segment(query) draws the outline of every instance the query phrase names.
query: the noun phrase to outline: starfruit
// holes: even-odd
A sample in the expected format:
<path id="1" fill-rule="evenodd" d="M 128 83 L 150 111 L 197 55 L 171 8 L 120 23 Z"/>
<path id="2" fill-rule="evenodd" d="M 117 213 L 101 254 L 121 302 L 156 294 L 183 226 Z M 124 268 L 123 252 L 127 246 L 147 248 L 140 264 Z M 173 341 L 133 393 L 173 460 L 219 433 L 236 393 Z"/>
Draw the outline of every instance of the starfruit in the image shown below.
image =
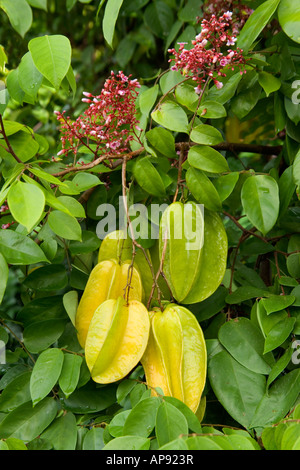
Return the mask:
<path id="1" fill-rule="evenodd" d="M 90 323 L 96 309 L 101 303 L 108 299 L 115 299 L 121 296 L 127 296 L 126 288 L 128 280 L 128 271 L 131 264 L 127 263 L 119 264 L 116 259 L 111 259 L 102 261 L 95 266 L 92 270 L 78 306 L 75 319 L 75 326 L 77 330 L 78 340 L 81 346 L 84 347 L 87 334 Z M 128 300 L 142 300 L 142 285 L 140 275 L 134 267 L 133 269 L 128 296 Z"/>
<path id="2" fill-rule="evenodd" d="M 85 344 L 85 354 L 87 365 L 91 373 L 92 378 L 95 382 L 103 384 L 111 383 L 119 380 L 123 378 L 137 365 L 144 353 L 147 346 L 150 328 L 149 314 L 145 306 L 140 302 L 136 300 L 132 300 L 127 303 L 121 296 L 116 299 L 110 299 L 105 301 L 97 308 L 91 321 Z"/>
<path id="3" fill-rule="evenodd" d="M 116 230 L 106 235 L 101 244 L 99 249 L 98 256 L 98 262 L 105 260 L 112 259 L 116 259 L 120 262 L 132 259 L 132 240 L 124 234 L 124 230 Z"/>
<path id="4" fill-rule="evenodd" d="M 197 411 L 205 384 L 206 379 L 207 359 L 206 346 L 202 330 L 196 318 L 189 310 L 184 307 L 170 303 L 162 313 L 159 309 L 155 309 L 149 313 L 151 325 L 147 348 L 141 360 L 145 373 L 147 385 L 153 390 L 158 387 L 162 390 L 165 396 L 172 396 L 182 401 L 195 412 Z"/>
<path id="5" fill-rule="evenodd" d="M 132 240 L 128 237 L 124 236 L 124 230 L 116 230 L 106 235 L 101 244 L 98 255 L 98 262 L 113 258 L 117 259 L 122 262 L 132 259 Z M 153 281 L 153 277 L 151 269 L 143 251 L 137 247 L 134 261 L 134 265 L 141 277 L 143 289 L 143 300 L 146 304 L 152 292 Z M 155 275 L 159 267 L 158 244 L 157 242 L 154 246 L 149 249 L 145 249 L 148 260 L 152 263 L 154 273 Z M 158 283 L 162 293 L 162 297 L 167 300 L 170 300 L 170 292 L 164 279 L 160 276 Z M 157 290 L 155 289 L 153 293 L 153 298 L 157 298 Z"/>
<path id="6" fill-rule="evenodd" d="M 171 204 L 163 214 L 160 225 L 159 251 L 160 257 L 163 261 L 163 270 L 174 297 L 181 304 L 191 304 L 199 302 L 210 296 L 218 287 L 222 281 L 226 270 L 227 252 L 228 245 L 226 232 L 219 214 L 207 210 L 203 211 L 201 206 L 191 201 L 185 204 L 178 202 Z"/>

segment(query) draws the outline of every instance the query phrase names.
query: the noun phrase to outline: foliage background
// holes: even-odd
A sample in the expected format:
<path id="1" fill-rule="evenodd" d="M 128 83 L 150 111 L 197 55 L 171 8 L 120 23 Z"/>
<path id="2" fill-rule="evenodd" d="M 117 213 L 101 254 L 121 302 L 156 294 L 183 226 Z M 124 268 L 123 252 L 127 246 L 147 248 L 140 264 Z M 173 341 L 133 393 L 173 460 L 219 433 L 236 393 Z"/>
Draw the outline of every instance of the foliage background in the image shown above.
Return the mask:
<path id="1" fill-rule="evenodd" d="M 240 84 L 220 91 L 211 90 L 211 97 L 226 108 L 226 116 L 213 115 L 205 122 L 222 132 L 222 142 L 234 144 L 221 151 L 229 166 L 231 179 L 215 181 L 221 175 L 205 172 L 218 189 L 221 207 L 216 210 L 222 215 L 229 241 L 228 268 L 222 284 L 214 294 L 204 302 L 190 306 L 204 330 L 209 355 L 208 378 L 205 391 L 206 405 L 199 413 L 201 421 L 177 400 L 150 397 L 144 381 L 143 370 L 139 365 L 127 379 L 117 384 L 101 387 L 92 382 L 85 364 L 72 321 L 77 302 L 95 262 L 100 242 L 95 234 L 97 224 L 96 207 L 103 202 L 116 203 L 122 189 L 120 167 L 110 173 L 100 166 L 87 174 L 97 177 L 83 179 L 78 193 L 65 193 L 80 202 L 87 216 L 73 209 L 82 230 L 82 240 L 51 232 L 46 224 L 38 236 L 38 245 L 52 263 L 35 262 L 30 247 L 23 250 L 22 259 L 17 261 L 12 240 L 3 233 L 17 232 L 24 237 L 35 239 L 37 233 L 29 234 L 14 223 L 8 232 L 2 228 L 0 236 L 1 273 L 0 338 L 6 345 L 6 362 L 0 368 L 0 448 L 6 449 L 135 449 L 237 449 L 299 449 L 299 406 L 300 376 L 295 347 L 300 331 L 300 280 L 299 134 L 300 108 L 292 103 L 293 83 L 300 79 L 299 38 L 290 24 L 291 18 L 296 18 L 295 29 L 300 25 L 299 8 L 292 0 L 245 1 L 255 12 L 263 4 L 267 24 L 261 32 L 262 21 L 257 21 L 251 31 L 243 35 L 240 41 L 250 49 L 249 69 Z M 121 70 L 140 80 L 145 90 L 153 86 L 160 73 L 169 67 L 167 49 L 180 41 L 190 41 L 201 30 L 196 18 L 202 15 L 201 0 L 125 0 L 117 17 L 111 48 L 104 36 L 104 20 L 107 3 L 94 0 L 28 0 L 33 17 L 21 7 L 23 32 L 5 11 L 8 1 L 1 0 L 0 50 L 1 74 L 11 96 L 8 106 L 0 109 L 4 119 L 29 126 L 40 137 L 39 157 L 49 161 L 59 151 L 59 132 L 54 111 L 64 109 L 76 118 L 87 107 L 81 100 L 83 90 L 98 93 L 111 70 Z M 76 91 L 65 82 L 55 89 L 44 84 L 39 89 L 36 99 L 15 100 L 17 89 L 6 81 L 10 72 L 16 69 L 27 52 L 30 39 L 46 35 L 65 35 L 72 45 L 72 66 L 76 80 Z M 159 200 L 172 200 L 177 184 L 177 172 L 154 145 L 152 163 L 165 179 L 166 192 Z M 134 177 L 134 165 L 128 165 L 132 202 L 151 201 L 154 197 L 146 190 L 153 182 Z M 1 191 L 14 175 L 15 164 L 1 151 Z M 257 175 L 272 177 L 272 182 L 267 189 L 243 184 Z M 215 191 L 195 196 L 195 187 L 189 187 L 184 197 L 194 197 L 208 208 Z M 188 116 L 193 116 L 184 88 L 183 95 L 175 97 Z M 1 225 L 10 224 L 14 219 L 8 209 L 0 214 Z M 54 173 L 62 166 L 60 162 L 47 165 L 47 173 Z M 148 116 L 141 116 L 145 125 L 154 104 L 150 99 Z M 40 385 L 33 388 L 33 368 Z M 175 131 L 176 143 L 187 137 Z M 83 155 L 83 162 L 89 162 L 89 155 Z M 268 209 L 276 200 L 274 212 Z M 7 263 L 10 273 L 6 282 Z"/>

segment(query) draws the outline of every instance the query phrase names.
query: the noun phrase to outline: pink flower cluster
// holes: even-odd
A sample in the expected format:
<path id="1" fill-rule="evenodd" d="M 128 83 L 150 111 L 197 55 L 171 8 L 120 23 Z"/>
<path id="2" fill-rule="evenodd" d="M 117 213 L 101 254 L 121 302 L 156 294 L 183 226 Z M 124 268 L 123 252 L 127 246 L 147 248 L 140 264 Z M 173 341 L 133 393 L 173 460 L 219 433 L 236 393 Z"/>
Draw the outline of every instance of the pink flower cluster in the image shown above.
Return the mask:
<path id="1" fill-rule="evenodd" d="M 9 208 L 7 204 L 3 204 L 0 208 L 0 213 L 5 212 L 8 210 L 9 210 Z"/>
<path id="2" fill-rule="evenodd" d="M 126 76 L 121 71 L 117 74 L 111 71 L 111 75 L 105 82 L 103 88 L 100 94 L 95 96 L 88 92 L 84 92 L 84 97 L 82 101 L 89 104 L 88 109 L 74 121 L 63 112 L 54 111 L 60 124 L 62 149 L 58 152 L 57 156 L 65 156 L 71 151 L 76 155 L 80 144 L 92 149 L 95 156 L 99 154 L 115 155 L 119 155 L 127 151 L 129 142 L 133 139 L 137 131 L 142 131 L 138 126 L 138 121 L 136 117 L 136 112 L 135 101 L 138 94 L 137 89 L 141 87 L 137 80 Z"/>
<path id="3" fill-rule="evenodd" d="M 209 20 L 212 15 L 220 15 L 220 14 L 228 11 L 232 11 L 232 31 L 237 35 L 242 28 L 249 16 L 253 13 L 253 9 L 246 5 L 240 0 L 207 0 L 202 7 L 203 11 L 203 19 Z"/>
<path id="4" fill-rule="evenodd" d="M 204 18 L 201 23 L 201 31 L 192 42 L 193 47 L 189 49 L 184 48 L 186 43 L 179 43 L 179 50 L 171 49 L 167 52 L 174 54 L 174 58 L 170 58 L 169 62 L 175 61 L 174 65 L 170 68 L 173 70 L 178 70 L 188 78 L 192 78 L 197 84 L 195 90 L 198 94 L 201 92 L 203 83 L 210 78 L 213 80 L 217 88 L 222 88 L 223 84 L 217 79 L 220 77 L 225 77 L 227 73 L 223 70 L 226 66 L 230 66 L 233 70 L 236 65 L 242 66 L 245 62 L 241 49 L 237 48 L 234 50 L 229 46 L 234 46 L 237 38 L 231 30 L 232 20 L 232 13 L 228 11 L 218 18 L 214 15 L 211 16 L 209 21 Z"/>

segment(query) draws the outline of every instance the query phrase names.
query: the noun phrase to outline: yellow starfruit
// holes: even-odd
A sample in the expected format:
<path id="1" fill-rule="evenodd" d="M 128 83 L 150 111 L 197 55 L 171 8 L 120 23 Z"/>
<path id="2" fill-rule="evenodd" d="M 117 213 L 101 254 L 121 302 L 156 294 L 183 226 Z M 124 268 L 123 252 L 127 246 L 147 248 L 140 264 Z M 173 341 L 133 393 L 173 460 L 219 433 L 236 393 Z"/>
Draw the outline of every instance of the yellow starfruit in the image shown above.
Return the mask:
<path id="1" fill-rule="evenodd" d="M 91 373 L 92 378 L 95 382 L 103 384 L 115 382 L 123 378 L 138 364 L 146 349 L 150 330 L 150 323 L 148 311 L 142 303 L 136 300 L 132 300 L 127 303 L 121 296 L 116 299 L 110 299 L 105 301 L 97 308 L 91 321 L 85 344 L 85 354 L 87 365 Z"/>
<path id="2" fill-rule="evenodd" d="M 129 263 L 124 263 L 120 265 L 116 259 L 111 259 L 102 261 L 95 266 L 91 272 L 86 286 L 79 303 L 75 319 L 75 325 L 80 345 L 84 348 L 87 334 L 91 320 L 97 307 L 103 302 L 108 299 L 115 299 L 121 296 L 127 296 L 126 288 L 128 280 Z M 137 270 L 133 268 L 128 297 L 129 300 L 142 300 L 142 287 L 141 278 Z"/>
<path id="3" fill-rule="evenodd" d="M 124 230 L 117 230 L 108 234 L 103 240 L 99 249 L 98 258 L 98 262 L 109 259 L 114 258 L 122 262 L 127 261 L 132 259 L 132 240 L 128 237 L 124 236 Z M 134 261 L 134 265 L 141 277 L 143 289 L 143 301 L 146 305 L 147 303 L 152 291 L 153 282 L 153 277 L 151 269 L 143 251 L 137 247 Z M 158 244 L 157 242 L 152 248 L 145 250 L 148 259 L 152 264 L 154 273 L 155 275 L 159 267 Z M 158 283 L 162 293 L 162 297 L 167 300 L 170 300 L 170 292 L 164 279 L 160 276 Z M 153 298 L 157 298 L 157 290 L 155 289 L 153 293 Z"/>
<path id="4" fill-rule="evenodd" d="M 184 307 L 170 303 L 162 313 L 158 308 L 149 313 L 151 321 L 151 326 L 147 348 L 141 360 L 145 373 L 147 383 L 152 390 L 159 387 L 166 396 L 172 396 L 184 402 L 194 413 L 198 409 L 202 393 L 205 385 L 207 365 L 207 357 L 206 346 L 202 330 L 196 318 L 189 310 Z"/>

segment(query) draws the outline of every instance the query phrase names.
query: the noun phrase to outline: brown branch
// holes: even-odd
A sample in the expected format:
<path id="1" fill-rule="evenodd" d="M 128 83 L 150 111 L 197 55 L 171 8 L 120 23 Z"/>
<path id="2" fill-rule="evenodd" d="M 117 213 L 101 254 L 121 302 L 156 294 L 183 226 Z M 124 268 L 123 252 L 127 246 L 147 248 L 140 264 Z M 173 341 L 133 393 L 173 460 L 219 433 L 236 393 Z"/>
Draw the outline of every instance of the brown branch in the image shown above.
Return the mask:
<path id="1" fill-rule="evenodd" d="M 272 146 L 251 144 L 222 142 L 222 143 L 212 146 L 213 149 L 221 151 L 230 151 L 234 153 L 245 152 L 267 155 L 279 155 L 282 150 L 282 146 Z M 87 164 L 72 166 L 63 170 L 60 172 L 53 174 L 53 176 L 60 177 L 72 172 L 77 172 L 91 169 L 106 160 L 112 160 L 110 167 L 113 170 L 122 165 L 124 158 L 128 160 L 136 158 L 144 152 L 146 148 L 142 147 L 140 149 L 130 152 L 122 157 L 114 159 L 106 155 L 102 155 L 92 162 Z M 186 152 L 192 146 L 197 145 L 196 143 L 180 142 L 175 144 L 176 151 L 182 149 Z"/>
<path id="2" fill-rule="evenodd" d="M 60 172 L 53 174 L 53 176 L 58 177 L 63 176 L 69 173 L 88 170 L 93 168 L 99 164 L 105 161 L 113 158 L 111 155 L 110 157 L 107 155 L 102 155 L 92 162 L 86 164 L 73 166 L 63 170 Z M 125 157 L 127 161 L 140 155 L 144 150 L 143 146 L 142 148 L 124 155 L 124 157 L 117 160 L 115 160 L 119 163 L 116 166 L 112 165 L 111 168 L 113 169 L 118 166 L 122 164 L 122 163 Z"/>
<path id="3" fill-rule="evenodd" d="M 178 173 L 176 190 L 174 195 L 173 202 L 175 202 L 176 201 L 179 189 L 180 184 L 181 185 L 182 167 L 185 151 L 184 147 L 183 145 L 180 149 L 179 161 L 178 166 Z"/>
<path id="4" fill-rule="evenodd" d="M 9 141 L 5 131 L 2 115 L 0 113 L 0 121 L 1 133 L 7 146 L 7 147 L 6 151 L 11 154 L 14 159 L 19 163 L 23 163 L 20 159 L 15 153 Z"/>

